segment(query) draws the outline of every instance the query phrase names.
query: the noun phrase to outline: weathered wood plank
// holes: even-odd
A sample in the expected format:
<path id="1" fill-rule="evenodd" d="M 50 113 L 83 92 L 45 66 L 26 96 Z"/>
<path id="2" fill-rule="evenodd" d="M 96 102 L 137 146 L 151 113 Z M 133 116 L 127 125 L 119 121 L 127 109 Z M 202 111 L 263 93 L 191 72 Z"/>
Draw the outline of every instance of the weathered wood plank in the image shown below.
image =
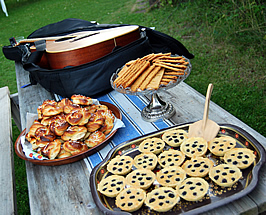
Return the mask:
<path id="1" fill-rule="evenodd" d="M 98 210 L 93 200 L 90 192 L 89 181 L 80 162 L 74 162 L 76 163 L 60 166 L 38 166 L 27 162 L 27 174 L 29 186 L 30 202 L 30 208 L 31 214 L 98 214 Z"/>
<path id="2" fill-rule="evenodd" d="M 18 93 L 16 93 L 11 95 L 10 94 L 11 104 L 11 109 L 12 117 L 15 123 L 19 130 L 20 131 L 21 131 L 21 127 L 20 114 L 19 106 Z"/>
<path id="3" fill-rule="evenodd" d="M 11 114 L 10 93 L 8 87 L 0 88 L 0 122 L 1 120 L 0 127 L 0 138 L 1 136 L 0 143 L 0 181 L 1 184 L 0 189 L 0 208 L 1 214 L 16 214 L 17 209 L 16 202 L 15 178 L 14 171 L 13 151 L 12 132 Z"/>
<path id="4" fill-rule="evenodd" d="M 29 197 L 31 214 L 62 214 L 66 215 L 79 214 L 101 214 L 95 204 L 90 193 L 89 178 L 84 169 L 83 161 L 82 161 L 71 164 L 51 167 L 47 166 L 41 166 L 35 165 L 29 162 L 26 162 Z M 18 91 L 20 101 L 21 125 L 23 130 L 26 126 L 26 112 L 36 113 L 38 107 L 45 99 L 53 99 L 50 93 L 38 85 L 32 86 L 25 88 L 19 88 L 22 86 L 29 83 L 28 73 L 22 68 L 20 64 L 16 64 Z"/>

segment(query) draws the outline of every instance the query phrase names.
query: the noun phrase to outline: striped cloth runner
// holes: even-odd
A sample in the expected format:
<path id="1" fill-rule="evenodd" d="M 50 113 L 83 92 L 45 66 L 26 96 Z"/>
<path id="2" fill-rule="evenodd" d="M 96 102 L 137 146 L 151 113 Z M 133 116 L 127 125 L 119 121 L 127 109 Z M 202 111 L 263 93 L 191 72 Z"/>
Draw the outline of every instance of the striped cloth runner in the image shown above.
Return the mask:
<path id="1" fill-rule="evenodd" d="M 145 96 L 137 96 L 122 94 L 116 91 L 111 91 L 111 92 L 103 96 L 96 98 L 100 101 L 108 102 L 116 106 L 120 111 L 122 115 L 122 120 L 125 126 L 124 128 L 119 128 L 115 135 L 111 139 L 110 143 L 108 144 L 102 149 L 98 152 L 84 159 L 89 172 L 106 157 L 108 153 L 111 149 L 119 144 L 131 139 L 141 136 L 148 133 L 172 126 L 174 123 L 170 120 L 164 119 L 166 120 L 159 120 L 152 123 L 144 121 L 141 117 L 141 112 L 144 107 L 148 105 L 149 101 Z"/>

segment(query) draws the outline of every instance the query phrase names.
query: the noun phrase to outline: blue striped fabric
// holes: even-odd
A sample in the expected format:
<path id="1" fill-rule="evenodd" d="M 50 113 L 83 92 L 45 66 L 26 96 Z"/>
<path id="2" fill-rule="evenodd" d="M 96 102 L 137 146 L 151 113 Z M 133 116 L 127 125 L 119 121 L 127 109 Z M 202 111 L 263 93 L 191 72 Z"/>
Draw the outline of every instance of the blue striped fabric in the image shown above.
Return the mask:
<path id="1" fill-rule="evenodd" d="M 149 103 L 148 99 L 144 96 L 138 96 L 128 95 L 122 94 L 116 91 L 113 91 L 105 95 L 95 99 L 113 104 L 118 107 L 121 112 L 122 116 L 122 120 L 125 126 L 124 128 L 119 128 L 117 132 L 113 137 L 110 143 L 103 148 L 103 149 L 96 153 L 84 159 L 87 166 L 89 172 L 98 164 L 103 160 L 111 149 L 119 144 L 131 139 L 135 138 L 148 133 L 172 126 L 174 124 L 168 120 L 161 120 L 152 123 L 144 121 L 141 117 L 141 112 L 144 107 Z"/>

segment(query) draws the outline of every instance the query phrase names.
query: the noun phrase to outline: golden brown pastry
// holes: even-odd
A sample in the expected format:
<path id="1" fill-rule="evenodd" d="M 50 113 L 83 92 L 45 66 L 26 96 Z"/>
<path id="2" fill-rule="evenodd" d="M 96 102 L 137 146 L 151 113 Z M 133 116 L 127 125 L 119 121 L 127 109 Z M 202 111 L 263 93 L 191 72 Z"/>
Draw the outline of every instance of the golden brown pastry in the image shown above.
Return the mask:
<path id="1" fill-rule="evenodd" d="M 50 140 L 42 137 L 38 139 L 37 138 L 35 144 L 32 145 L 32 148 L 33 150 L 37 148 L 42 148 L 46 146 L 46 145 L 52 141 L 53 140 Z"/>
<path id="2" fill-rule="evenodd" d="M 28 133 L 25 136 L 26 140 L 32 144 L 32 149 L 35 150 L 39 147 L 36 145 L 37 139 L 36 135 L 35 134 L 36 130 L 41 127 L 42 127 L 44 126 L 40 123 L 39 122 L 38 120 L 35 120 L 30 128 Z"/>
<path id="3" fill-rule="evenodd" d="M 116 198 L 115 203 L 117 207 L 124 211 L 132 212 L 136 211 L 141 208 L 145 200 L 146 196 L 146 194 L 144 190 L 138 188 L 134 188 L 130 187 L 125 189 L 121 192 L 120 192 Z"/>
<path id="4" fill-rule="evenodd" d="M 61 149 L 61 141 L 57 139 L 56 139 L 53 141 L 48 143 L 41 151 L 42 154 L 47 157 L 51 160 L 56 158 L 59 153 Z"/>
<path id="5" fill-rule="evenodd" d="M 186 157 L 185 154 L 180 151 L 172 149 L 170 149 L 168 150 L 163 152 L 158 156 L 158 160 L 159 164 L 163 167 L 172 166 L 180 166 L 182 164 Z"/>
<path id="6" fill-rule="evenodd" d="M 62 136 L 69 126 L 70 126 L 67 121 L 63 119 L 58 119 L 60 120 L 56 120 L 51 123 L 49 127 L 50 131 L 54 133 L 54 134 L 58 136 Z"/>
<path id="7" fill-rule="evenodd" d="M 93 104 L 92 105 L 86 106 L 83 107 L 88 110 L 91 114 L 95 113 L 97 110 L 97 105 Z"/>
<path id="8" fill-rule="evenodd" d="M 182 142 L 188 138 L 188 135 L 186 131 L 181 129 L 176 129 L 174 130 L 167 131 L 162 135 L 162 139 L 169 145 L 173 147 L 175 147 L 180 146 Z"/>
<path id="9" fill-rule="evenodd" d="M 53 116 L 51 117 L 42 117 L 41 122 L 42 125 L 49 125 L 51 120 L 51 118 L 53 118 Z"/>
<path id="10" fill-rule="evenodd" d="M 221 137 L 215 138 L 208 143 L 208 147 L 212 154 L 216 155 L 217 156 L 224 156 L 225 152 L 226 152 L 232 149 L 236 146 L 236 140 L 233 138 L 228 136 L 225 136 Z"/>
<path id="11" fill-rule="evenodd" d="M 213 160 L 212 162 L 209 158 L 199 157 L 194 157 L 191 159 L 186 161 L 182 166 L 182 167 L 186 172 L 189 176 L 196 177 L 202 177 L 206 176 L 209 172 L 210 170 L 214 165 Z"/>
<path id="12" fill-rule="evenodd" d="M 234 149 L 227 151 L 224 155 L 224 160 L 227 164 L 231 164 L 236 166 L 241 169 L 244 169 L 249 167 L 255 160 L 256 156 L 255 156 L 253 151 L 247 148 L 234 148 Z"/>
<path id="13" fill-rule="evenodd" d="M 188 201 L 197 201 L 203 198 L 206 194 L 208 192 L 209 186 L 208 182 L 202 178 L 196 177 L 191 177 L 186 179 L 176 187 L 177 192 L 181 198 L 182 198 Z"/>
<path id="14" fill-rule="evenodd" d="M 58 102 L 58 106 L 62 108 L 66 107 L 65 106 L 73 104 L 73 103 L 70 99 L 66 98 L 64 98 Z"/>
<path id="15" fill-rule="evenodd" d="M 180 149 L 185 155 L 189 157 L 198 156 L 202 156 L 206 153 L 208 148 L 208 144 L 206 140 L 200 137 L 192 137 L 187 139 L 181 144 Z"/>
<path id="16" fill-rule="evenodd" d="M 104 122 L 100 129 L 100 131 L 102 131 L 105 135 L 109 134 L 112 130 L 114 125 L 115 116 L 113 114 L 111 110 L 100 110 L 101 112 L 102 117 L 103 115 L 104 121 Z"/>
<path id="17" fill-rule="evenodd" d="M 107 111 L 108 109 L 109 108 L 105 105 L 99 104 L 100 105 L 95 105 L 96 110 L 102 110 Z"/>
<path id="18" fill-rule="evenodd" d="M 64 141 L 78 141 L 85 144 L 86 148 L 95 146 L 103 142 L 108 134 L 112 131 L 114 124 L 115 117 L 112 112 L 106 105 L 98 104 L 99 105 L 93 104 L 93 100 L 92 98 L 80 95 L 73 95 L 71 99 L 65 98 L 58 102 L 51 100 L 46 100 L 37 108 L 38 120 L 35 120 L 25 136 L 26 140 L 30 142 L 34 151 L 41 153 L 48 154 L 48 144 L 52 148 L 52 143 L 56 138 L 61 141 L 61 146 Z M 62 158 L 71 156 L 70 152 L 66 151 L 62 146 L 60 150 L 56 158 Z M 53 155 L 51 159 L 54 159 Z"/>
<path id="19" fill-rule="evenodd" d="M 88 149 L 87 145 L 80 141 L 70 140 L 65 142 L 64 141 L 63 148 L 66 152 L 68 152 L 72 154 L 70 155 L 75 155 L 80 153 L 83 152 L 87 151 Z"/>
<path id="20" fill-rule="evenodd" d="M 90 146 L 90 148 L 95 146 L 101 143 L 105 140 L 106 137 L 105 134 L 100 131 L 96 131 L 92 133 L 89 136 L 84 142 L 89 148 Z"/>
<path id="21" fill-rule="evenodd" d="M 65 120 L 65 116 L 64 113 L 59 114 L 54 116 L 48 117 L 43 117 L 41 120 L 41 124 L 45 125 L 49 125 L 48 126 L 53 122 L 59 120 Z"/>
<path id="22" fill-rule="evenodd" d="M 87 128 L 84 126 L 71 126 L 67 128 L 67 129 L 61 137 L 64 141 L 73 140 L 79 140 L 83 138 L 86 134 L 87 132 Z"/>
<path id="23" fill-rule="evenodd" d="M 38 128 L 43 127 L 43 126 L 39 121 L 35 120 L 31 126 L 28 133 L 26 135 L 25 137 L 30 143 L 32 138 L 36 139 L 36 137 L 35 133 Z"/>
<path id="24" fill-rule="evenodd" d="M 158 159 L 156 155 L 154 153 L 150 152 L 144 152 L 146 153 L 142 153 L 134 157 L 134 166 L 138 169 L 145 169 L 152 170 L 156 167 Z"/>
<path id="25" fill-rule="evenodd" d="M 54 135 L 43 135 L 45 136 L 40 136 L 36 138 L 36 141 L 35 146 L 38 147 L 42 148 L 46 146 L 46 145 L 54 140 L 55 140 L 56 136 Z"/>
<path id="26" fill-rule="evenodd" d="M 116 175 L 112 175 L 102 179 L 98 185 L 97 191 L 98 189 L 98 191 L 106 196 L 111 197 L 116 197 L 119 193 L 123 191 L 125 187 L 125 178 L 122 176 Z"/>
<path id="27" fill-rule="evenodd" d="M 57 102 L 53 100 L 46 100 L 41 104 L 43 105 L 38 106 L 37 111 L 38 115 L 38 119 L 42 119 L 43 117 L 43 110 L 46 105 L 55 107 L 57 106 Z"/>
<path id="28" fill-rule="evenodd" d="M 76 109 L 72 111 L 66 115 L 66 120 L 69 124 L 74 125 L 83 125 L 87 124 L 91 116 L 91 114 L 87 109 L 83 108 L 78 108 L 80 109 Z"/>
<path id="29" fill-rule="evenodd" d="M 180 200 L 180 198 L 177 193 L 173 188 L 167 187 L 160 187 L 158 188 L 157 188 L 148 193 L 147 192 L 147 196 L 145 200 L 145 204 L 150 208 L 155 211 L 160 212 L 165 212 L 171 210 Z"/>
<path id="30" fill-rule="evenodd" d="M 71 155 L 71 153 L 66 151 L 65 149 L 64 151 L 63 144 L 61 144 L 61 149 L 58 155 L 57 156 L 58 159 L 63 158 L 70 157 Z"/>
<path id="31" fill-rule="evenodd" d="M 117 155 L 116 157 L 111 159 L 107 166 L 107 170 L 112 173 L 114 174 L 121 175 L 125 175 L 129 173 L 132 169 L 133 163 L 133 158 L 129 157 L 131 156 L 121 155 L 123 156 Z"/>
<path id="32" fill-rule="evenodd" d="M 81 141 L 85 141 L 92 133 L 91 132 L 87 132 L 83 138 L 82 137 Z"/>
<path id="33" fill-rule="evenodd" d="M 126 184 L 130 186 L 131 187 L 140 188 L 145 190 L 149 188 L 155 180 L 156 178 L 155 174 L 150 170 L 146 169 L 137 169 L 129 173 L 126 177 Z"/>
<path id="34" fill-rule="evenodd" d="M 36 129 L 35 134 L 37 140 L 46 141 L 53 141 L 56 137 L 50 130 L 47 126 L 42 126 L 44 127 L 40 127 Z"/>
<path id="35" fill-rule="evenodd" d="M 214 181 L 217 184 L 223 187 L 230 187 L 234 184 L 242 177 L 242 173 L 241 171 L 237 166 L 229 164 L 221 164 L 212 168 L 209 173 L 209 176 L 213 182 Z"/>
<path id="36" fill-rule="evenodd" d="M 92 113 L 91 119 L 90 117 L 88 124 L 87 122 L 86 126 L 89 132 L 93 132 L 101 128 L 102 125 L 104 124 L 105 118 L 102 116 L 101 111 L 96 111 L 93 115 Z"/>
<path id="37" fill-rule="evenodd" d="M 43 118 L 45 116 L 53 116 L 59 114 L 63 112 L 63 108 L 59 107 L 57 103 L 53 104 L 49 103 L 44 105 L 43 104 L 42 110 L 42 114 Z"/>
<path id="38" fill-rule="evenodd" d="M 93 102 L 92 98 L 81 95 L 73 95 L 72 94 L 71 99 L 74 104 L 83 105 L 89 105 L 93 103 Z"/>
<path id="39" fill-rule="evenodd" d="M 166 167 L 157 172 L 156 177 L 157 181 L 163 186 L 168 187 L 174 187 L 182 182 L 186 177 L 186 173 L 181 167 L 177 166 L 172 166 L 174 167 Z"/>
<path id="40" fill-rule="evenodd" d="M 66 114 L 68 114 L 75 110 L 82 108 L 79 106 L 79 105 L 71 103 L 67 104 L 63 107 L 63 112 Z"/>
<path id="41" fill-rule="evenodd" d="M 165 145 L 165 142 L 159 138 L 153 137 L 155 138 L 148 138 L 141 142 L 141 144 L 139 146 L 139 151 L 142 152 L 153 152 L 151 153 L 157 154 L 161 152 L 162 152 L 163 149 Z"/>

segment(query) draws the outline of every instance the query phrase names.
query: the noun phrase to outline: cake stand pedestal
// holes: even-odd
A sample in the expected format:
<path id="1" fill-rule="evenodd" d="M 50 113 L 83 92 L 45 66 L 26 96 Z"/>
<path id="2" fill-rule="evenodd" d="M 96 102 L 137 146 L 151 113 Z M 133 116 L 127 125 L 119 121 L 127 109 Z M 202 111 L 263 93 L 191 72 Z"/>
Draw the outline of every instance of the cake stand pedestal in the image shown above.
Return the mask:
<path id="1" fill-rule="evenodd" d="M 151 99 L 149 104 L 142 110 L 141 115 L 142 119 L 149 122 L 153 122 L 158 120 L 161 119 L 168 119 L 172 117 L 175 113 L 176 112 L 172 104 L 168 102 L 163 101 L 158 95 L 157 93 L 153 93 L 151 96 Z"/>

